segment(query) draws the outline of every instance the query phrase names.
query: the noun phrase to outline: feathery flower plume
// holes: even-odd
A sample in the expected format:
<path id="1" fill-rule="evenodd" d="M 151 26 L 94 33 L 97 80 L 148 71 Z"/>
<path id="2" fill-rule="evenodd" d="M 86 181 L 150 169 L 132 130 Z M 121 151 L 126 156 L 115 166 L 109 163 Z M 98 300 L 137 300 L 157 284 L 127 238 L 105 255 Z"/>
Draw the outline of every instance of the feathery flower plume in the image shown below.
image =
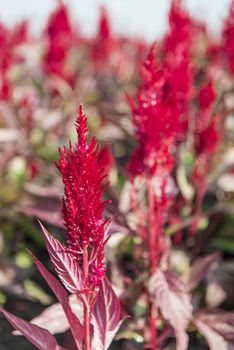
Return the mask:
<path id="1" fill-rule="evenodd" d="M 165 233 L 164 225 L 168 215 L 168 211 L 172 204 L 172 199 L 177 192 L 171 174 L 176 162 L 179 143 L 185 139 L 188 123 L 189 104 L 192 98 L 192 89 L 193 71 L 191 65 L 191 21 L 187 13 L 181 6 L 180 1 L 174 0 L 170 13 L 170 30 L 163 44 L 163 59 L 156 55 L 156 44 L 152 47 L 142 69 L 142 84 L 138 92 L 136 101 L 129 99 L 132 110 L 133 120 L 138 144 L 127 166 L 127 173 L 133 183 L 136 176 L 141 176 L 145 181 L 146 205 L 141 203 L 136 205 L 145 213 L 145 226 L 138 222 L 138 231 L 148 247 L 148 257 L 151 276 L 160 268 L 161 258 L 168 249 L 168 243 Z M 157 331 L 154 316 L 157 312 L 149 301 L 147 326 L 149 330 L 147 337 L 147 346 L 151 349 L 157 349 Z M 137 191 L 137 189 L 133 187 L 133 191 Z"/>
<path id="2" fill-rule="evenodd" d="M 45 33 L 47 40 L 47 51 L 45 55 L 45 60 L 44 64 L 46 72 L 54 74 L 66 80 L 70 78 L 67 71 L 66 62 L 67 58 L 72 42 L 74 36 L 67 6 L 61 1 L 59 1 L 58 6 L 52 14 L 50 15 Z"/>
<path id="3" fill-rule="evenodd" d="M 114 40 L 108 15 L 106 9 L 103 7 L 101 7 L 98 32 L 96 39 L 94 40 L 92 54 L 93 61 L 97 63 L 108 62 L 109 60 L 110 55 L 114 46 Z"/>
<path id="4" fill-rule="evenodd" d="M 232 0 L 231 1 L 230 6 L 229 13 L 224 25 L 223 34 L 223 46 L 220 51 L 225 53 L 224 57 L 226 58 L 228 67 L 229 67 L 231 73 L 233 74 L 234 72 L 234 1 Z"/>
<path id="5" fill-rule="evenodd" d="M 219 114 L 213 115 L 213 108 L 216 97 L 213 81 L 210 78 L 207 83 L 199 89 L 197 99 L 198 105 L 198 109 L 196 117 L 196 122 L 194 136 L 194 144 L 195 162 L 193 172 L 193 181 L 195 182 L 197 189 L 197 196 L 202 200 L 204 195 L 207 179 L 207 175 L 211 167 L 212 162 L 211 161 L 214 154 L 221 140 L 221 137 L 219 127 Z"/>
<path id="6" fill-rule="evenodd" d="M 67 242 L 69 247 L 78 261 L 82 264 L 83 255 L 85 251 L 89 251 L 89 282 L 98 285 L 102 278 L 105 272 L 104 263 L 104 245 L 107 238 L 105 234 L 105 229 L 108 219 L 103 219 L 103 212 L 104 206 L 107 201 L 102 201 L 101 197 L 106 186 L 104 180 L 106 176 L 103 172 L 102 160 L 99 156 L 99 151 L 95 137 L 88 143 L 87 117 L 84 113 L 82 105 L 80 106 L 79 115 L 76 122 L 76 128 L 78 136 L 78 141 L 74 148 L 70 141 L 70 148 L 59 149 L 60 158 L 57 166 L 62 174 L 62 178 L 64 185 L 63 212 L 65 225 L 67 230 Z"/>
<path id="7" fill-rule="evenodd" d="M 192 85 L 193 71 L 191 65 L 191 50 L 192 22 L 188 14 L 180 5 L 180 1 L 173 1 L 170 13 L 170 29 L 164 43 L 164 61 L 156 60 L 156 44 L 151 49 L 149 55 L 142 68 L 142 85 L 138 92 L 137 103 L 130 99 L 133 117 L 133 122 L 136 128 L 136 133 L 139 145 L 133 154 L 127 168 L 128 174 L 132 177 L 143 173 L 153 175 L 159 170 L 166 175 L 171 171 L 175 163 L 176 156 L 175 151 L 177 144 L 183 140 L 187 131 L 189 103 L 192 97 Z"/>

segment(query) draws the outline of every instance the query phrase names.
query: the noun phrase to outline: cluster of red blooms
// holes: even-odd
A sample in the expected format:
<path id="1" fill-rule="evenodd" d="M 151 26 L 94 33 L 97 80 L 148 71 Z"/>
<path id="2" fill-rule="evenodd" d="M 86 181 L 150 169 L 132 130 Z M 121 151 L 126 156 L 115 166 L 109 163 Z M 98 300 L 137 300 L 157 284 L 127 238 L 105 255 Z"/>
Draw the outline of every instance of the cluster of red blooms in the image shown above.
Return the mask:
<path id="1" fill-rule="evenodd" d="M 20 61 L 21 57 L 19 52 L 17 52 L 17 48 L 23 43 L 27 43 L 29 39 L 28 30 L 28 24 L 26 21 L 22 21 L 19 25 L 17 25 L 12 29 L 7 28 L 4 24 L 0 23 L 0 48 L 1 52 L 0 65 L 0 99 L 6 101 L 10 99 L 11 93 L 11 85 L 9 77 L 9 71 L 12 65 Z"/>
<path id="2" fill-rule="evenodd" d="M 151 268 L 154 270 L 166 248 L 165 237 L 163 228 L 168 210 L 172 202 L 172 198 L 175 194 L 175 185 L 170 175 L 176 163 L 179 143 L 185 139 L 188 126 L 189 108 L 192 97 L 193 68 L 191 63 L 192 27 L 192 22 L 187 13 L 180 5 L 179 1 L 174 1 L 170 13 L 170 30 L 164 41 L 162 50 L 164 59 L 160 61 L 159 56 L 156 62 L 157 45 L 152 47 L 142 70 L 142 77 L 143 83 L 138 92 L 137 103 L 130 99 L 138 146 L 134 152 L 127 166 L 127 172 L 132 180 L 138 175 L 146 177 L 147 184 L 149 212 L 148 223 L 148 234 L 141 235 L 148 241 L 150 254 Z"/>
<path id="3" fill-rule="evenodd" d="M 214 89 L 213 84 L 210 79 L 206 84 L 206 85 L 201 87 L 198 93 L 197 100 L 198 98 L 198 109 L 197 114 L 195 119 L 194 146 L 194 151 L 196 158 L 196 164 L 194 168 L 194 180 L 198 182 L 200 186 L 199 179 L 204 178 L 209 166 L 209 159 L 210 155 L 214 152 L 219 142 L 218 119 L 217 115 L 213 116 L 213 107 L 216 96 Z"/>
<path id="4" fill-rule="evenodd" d="M 99 153 L 96 141 L 93 137 L 89 144 L 87 138 L 88 137 L 87 118 L 81 105 L 76 124 L 78 138 L 78 142 L 74 149 L 70 142 L 70 149 L 59 149 L 60 156 L 59 163 L 56 165 L 62 174 L 62 178 L 64 185 L 63 213 L 65 225 L 67 230 L 67 240 L 68 246 L 82 267 L 84 262 L 83 257 L 84 251 L 89 250 L 89 282 L 95 286 L 99 284 L 105 273 L 104 262 L 104 245 L 106 241 L 105 227 L 109 219 L 103 219 L 103 211 L 106 201 L 102 201 L 101 198 L 106 185 L 102 184 L 105 178 L 103 160 Z"/>
<path id="5" fill-rule="evenodd" d="M 168 244 L 165 233 L 165 224 L 169 219 L 168 214 L 172 209 L 172 220 L 181 221 L 173 212 L 178 204 L 183 206 L 185 202 L 175 184 L 173 170 L 178 160 L 180 142 L 185 142 L 193 134 L 193 151 L 195 158 L 195 163 L 192 170 L 194 182 L 197 184 L 194 215 L 198 214 L 204 196 L 207 178 L 210 166 L 210 160 L 220 141 L 218 126 L 218 116 L 213 114 L 214 103 L 216 96 L 214 84 L 210 79 L 196 88 L 196 64 L 193 59 L 193 45 L 199 26 L 182 7 L 180 1 L 174 0 L 169 15 L 170 29 L 161 46 L 155 44 L 151 49 L 149 55 L 142 68 L 142 84 L 138 91 L 136 100 L 129 98 L 136 138 L 138 143 L 127 166 L 127 173 L 133 183 L 134 198 L 138 198 L 136 194 L 139 182 L 135 181 L 138 177 L 145 179 L 147 198 L 145 212 L 145 226 L 139 221 L 138 232 L 148 248 L 150 266 L 152 275 L 159 268 L 161 259 L 165 252 L 168 252 Z M 152 309 L 148 321 L 150 330 L 149 347 L 153 349 L 157 348 L 155 328 L 150 327 L 154 321 Z M 143 212 L 145 205 L 141 199 L 139 211 Z M 194 220 L 191 230 L 195 232 L 197 225 Z M 178 202 L 174 199 L 178 194 Z M 136 207 L 134 202 L 133 212 Z"/>
<path id="6" fill-rule="evenodd" d="M 98 32 L 96 37 L 94 40 L 92 54 L 92 58 L 94 62 L 100 62 L 102 66 L 104 59 L 104 62 L 108 62 L 111 54 L 116 45 L 115 40 L 111 31 L 110 26 L 109 19 L 106 12 L 105 8 L 101 8 L 101 14 L 99 22 L 99 32 Z"/>
<path id="7" fill-rule="evenodd" d="M 179 141 L 184 139 L 187 126 L 188 112 L 189 103 L 191 99 L 192 87 L 192 70 L 190 62 L 191 48 L 190 20 L 187 13 L 181 9 L 178 3 L 174 1 L 170 15 L 170 32 L 166 38 L 163 49 L 165 56 L 162 62 L 156 61 L 155 56 L 157 46 L 153 46 L 146 61 L 143 66 L 142 73 L 143 86 L 139 89 L 136 106 L 133 100 L 130 100 L 133 114 L 133 121 L 136 128 L 136 135 L 138 140 L 139 146 L 133 154 L 127 169 L 130 176 L 133 177 L 143 173 L 153 175 L 158 172 L 165 176 L 170 173 L 175 163 L 176 158 L 175 149 Z"/>
<path id="8" fill-rule="evenodd" d="M 72 78 L 71 74 L 69 74 L 67 61 L 70 49 L 75 42 L 75 37 L 70 19 L 66 5 L 62 2 L 57 8 L 51 15 L 48 21 L 47 27 L 45 31 L 45 36 L 47 40 L 47 49 L 45 55 L 44 61 L 45 65 L 45 71 L 50 74 L 54 74 L 72 83 Z"/>
<path id="9" fill-rule="evenodd" d="M 234 1 L 232 0 L 231 0 L 231 4 L 228 17 L 225 22 L 223 33 L 223 38 L 220 49 L 220 53 L 222 54 L 223 58 L 227 60 L 227 64 L 229 69 L 232 74 L 234 73 Z"/>
<path id="10" fill-rule="evenodd" d="M 77 67 L 74 66 L 74 61 L 72 57 L 75 53 L 75 49 L 79 48 L 80 52 L 85 51 L 85 59 L 89 61 L 91 67 L 93 66 L 95 74 L 100 75 L 100 73 L 105 75 L 111 72 L 121 77 L 121 74 L 126 75 L 128 70 L 132 72 L 132 61 L 138 63 L 145 55 L 145 50 L 148 46 L 145 42 L 124 37 L 119 37 L 113 33 L 108 15 L 105 8 L 101 6 L 97 33 L 91 38 L 87 38 L 79 31 L 77 35 L 77 30 L 72 23 L 69 17 L 69 12 L 67 7 L 62 1 L 49 19 L 47 25 L 45 32 L 45 38 L 47 42 L 46 50 L 44 58 L 44 64 L 45 72 L 55 74 L 67 82 L 72 86 L 75 84 L 78 73 Z"/>

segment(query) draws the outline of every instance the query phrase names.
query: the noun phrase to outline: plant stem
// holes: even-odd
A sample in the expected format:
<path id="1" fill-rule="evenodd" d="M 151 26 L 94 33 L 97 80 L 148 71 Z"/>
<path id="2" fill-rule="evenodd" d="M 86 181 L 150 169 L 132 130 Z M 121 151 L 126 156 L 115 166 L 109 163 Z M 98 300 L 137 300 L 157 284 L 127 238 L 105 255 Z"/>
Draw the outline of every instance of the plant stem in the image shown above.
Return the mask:
<path id="1" fill-rule="evenodd" d="M 83 303 L 84 309 L 84 336 L 85 350 L 90 350 L 90 315 L 89 298 L 89 294 L 87 298 L 87 303 Z M 85 281 L 88 277 L 89 269 L 89 265 L 87 248 L 85 246 L 83 254 L 83 269 Z"/>
<path id="2" fill-rule="evenodd" d="M 156 230 L 155 223 L 154 193 L 152 183 L 152 179 L 148 177 L 147 182 L 148 207 L 149 215 L 148 219 L 149 239 L 148 245 L 149 249 L 150 267 L 151 275 L 155 272 L 157 266 L 158 254 L 158 239 L 157 234 L 158 234 Z M 148 319 L 148 323 L 150 335 L 149 344 L 149 348 L 153 350 L 157 350 L 157 331 L 154 318 L 153 311 L 153 305 L 148 291 L 148 306 L 149 310 Z"/>
<path id="3" fill-rule="evenodd" d="M 149 349 L 153 350 L 157 350 L 158 349 L 157 342 L 157 329 L 155 323 L 155 319 L 153 310 L 154 306 L 150 300 L 149 305 L 149 314 L 148 321 L 150 333 L 149 348 Z"/>
<path id="4" fill-rule="evenodd" d="M 152 274 L 155 271 L 157 262 L 157 258 L 158 252 L 157 253 L 158 245 L 157 243 L 158 239 L 155 225 L 154 214 L 154 194 L 152 185 L 152 181 L 149 177 L 147 180 L 147 185 L 148 205 L 148 215 L 149 213 L 148 219 L 149 239 L 149 245 L 148 243 L 149 248 L 150 262 L 150 268 Z"/>
<path id="5" fill-rule="evenodd" d="M 84 339 L 85 343 L 85 350 L 90 350 L 90 311 L 88 306 L 84 305 L 84 325 L 85 335 Z"/>

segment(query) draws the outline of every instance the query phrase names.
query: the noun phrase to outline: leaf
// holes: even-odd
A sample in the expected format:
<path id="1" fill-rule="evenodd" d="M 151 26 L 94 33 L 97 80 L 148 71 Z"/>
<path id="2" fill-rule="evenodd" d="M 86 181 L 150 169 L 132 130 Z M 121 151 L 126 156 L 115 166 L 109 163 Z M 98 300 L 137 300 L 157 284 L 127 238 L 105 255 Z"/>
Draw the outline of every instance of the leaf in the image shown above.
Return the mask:
<path id="1" fill-rule="evenodd" d="M 42 224 L 40 224 L 42 229 L 43 235 L 45 239 L 47 249 L 50 256 L 51 260 L 58 275 L 64 285 L 67 289 L 69 291 L 74 294 L 78 293 L 82 290 L 83 286 L 83 280 L 84 282 L 83 274 L 77 262 L 73 257 L 66 247 L 57 240 L 44 228 Z"/>
<path id="2" fill-rule="evenodd" d="M 97 298 L 96 303 L 94 307 L 91 321 L 94 328 L 94 334 L 91 346 L 91 350 L 104 350 L 108 349 L 108 348 L 121 325 L 123 321 L 120 321 L 120 305 L 119 301 L 114 292 L 107 278 L 103 278 L 100 289 Z"/>
<path id="3" fill-rule="evenodd" d="M 57 280 L 44 266 L 36 257 L 31 254 L 35 264 L 40 272 L 56 296 L 62 307 L 69 323 L 74 339 L 79 349 L 83 348 L 82 347 L 83 334 L 84 332 L 83 327 L 71 308 L 69 303 L 69 299 L 66 291 L 60 284 Z M 78 299 L 77 302 L 78 304 Z"/>
<path id="4" fill-rule="evenodd" d="M 32 324 L 2 309 L 1 311 L 13 327 L 19 331 L 34 345 L 39 349 L 42 350 L 62 350 L 62 348 L 58 346 L 58 345 L 54 336 L 50 334 L 47 330 Z"/>
<path id="5" fill-rule="evenodd" d="M 201 311 L 196 314 L 196 318 L 197 318 L 202 322 L 209 326 L 221 335 L 226 339 L 231 341 L 234 342 L 234 312 L 229 312 L 217 309 L 212 311 Z"/>
<path id="6" fill-rule="evenodd" d="M 192 310 L 191 297 L 186 287 L 176 274 L 170 271 L 163 271 L 160 269 L 158 269 L 151 278 L 149 282 L 149 290 L 154 298 L 154 303 L 160 310 L 164 318 L 170 323 L 173 328 L 175 332 L 177 346 L 177 350 L 186 350 L 188 343 L 188 337 L 186 333 L 186 329 L 191 318 L 192 314 Z"/>
<path id="7" fill-rule="evenodd" d="M 69 329 L 69 324 L 62 307 L 59 303 L 55 303 L 47 308 L 39 315 L 30 321 L 31 323 L 43 328 L 47 329 L 51 334 L 56 334 L 63 333 Z M 16 335 L 20 334 L 18 332 L 14 332 L 15 336 Z"/>
<path id="8" fill-rule="evenodd" d="M 55 303 L 47 308 L 39 315 L 33 319 L 32 318 L 31 323 L 46 329 L 52 334 L 56 334 L 63 333 L 69 329 L 70 327 L 69 323 L 65 315 L 64 311 L 62 307 L 59 303 Z M 80 321 L 83 317 L 83 306 L 82 304 L 78 302 L 77 298 L 74 294 L 69 297 L 69 303 L 71 306 L 72 311 L 75 313 Z M 18 334 L 15 331 L 14 334 Z"/>
<path id="9" fill-rule="evenodd" d="M 234 312 L 229 312 L 221 311 L 217 310 L 216 312 L 210 313 L 204 311 L 196 314 L 193 321 L 196 326 L 201 334 L 203 335 L 207 342 L 211 350 L 234 350 Z"/>
<path id="10" fill-rule="evenodd" d="M 214 253 L 206 256 L 199 259 L 195 261 L 195 263 L 191 266 L 188 278 L 188 285 L 190 289 L 192 289 L 196 287 L 200 282 L 205 277 L 212 266 L 213 264 L 217 262 L 219 257 L 219 253 L 216 252 Z"/>
<path id="11" fill-rule="evenodd" d="M 204 323 L 199 320 L 194 319 L 194 322 L 200 332 L 205 338 L 210 348 L 210 350 L 228 350 L 227 345 L 225 341 L 222 336 L 221 336 L 211 328 Z"/>
<path id="12" fill-rule="evenodd" d="M 206 301 L 214 307 L 217 307 L 219 303 L 218 302 L 222 303 L 225 299 L 225 304 L 230 305 L 234 304 L 233 282 L 234 276 L 234 261 L 232 260 L 226 259 L 214 269 L 210 270 L 207 276 L 207 280 L 208 284 L 206 290 Z M 208 295 L 211 291 L 213 294 Z"/>
<path id="13" fill-rule="evenodd" d="M 209 308 L 213 308 L 217 307 L 223 303 L 226 300 L 227 296 L 226 292 L 224 290 L 217 282 L 213 281 L 214 282 L 208 282 L 208 284 L 206 288 L 205 300 L 206 304 Z"/>
<path id="14" fill-rule="evenodd" d="M 61 206 L 57 201 L 47 199 L 47 204 L 43 203 L 43 205 L 39 203 L 38 203 L 34 205 L 20 205 L 18 206 L 19 210 L 29 217 L 34 217 L 56 227 L 60 227 L 64 228 L 63 222 L 61 218 L 60 212 Z"/>
<path id="15" fill-rule="evenodd" d="M 24 185 L 24 189 L 29 193 L 35 196 L 36 196 L 48 199 L 47 200 L 47 202 L 49 198 L 56 199 L 58 198 L 60 201 L 61 195 L 61 194 L 56 186 L 39 186 L 39 185 L 32 182 L 26 182 Z M 57 201 L 57 209 L 61 206 Z M 52 202 L 53 205 L 56 205 L 56 202 Z M 48 203 L 43 203 L 46 204 Z"/>

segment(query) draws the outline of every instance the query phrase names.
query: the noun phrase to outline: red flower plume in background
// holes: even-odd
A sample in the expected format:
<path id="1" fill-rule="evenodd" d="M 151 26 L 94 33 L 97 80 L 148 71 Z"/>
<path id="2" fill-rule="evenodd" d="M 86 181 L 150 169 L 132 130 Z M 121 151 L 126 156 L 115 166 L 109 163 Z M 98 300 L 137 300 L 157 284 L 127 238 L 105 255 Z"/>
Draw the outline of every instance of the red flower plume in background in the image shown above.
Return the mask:
<path id="1" fill-rule="evenodd" d="M 179 1 L 173 1 L 170 13 L 170 28 L 163 44 L 163 59 L 155 58 L 156 54 L 156 44 L 151 49 L 149 55 L 142 68 L 142 85 L 138 91 L 137 102 L 130 100 L 133 117 L 133 122 L 136 128 L 136 133 L 139 145 L 133 154 L 128 165 L 127 170 L 130 177 L 141 174 L 143 172 L 154 174 L 158 169 L 165 175 L 171 171 L 175 163 L 176 147 L 178 143 L 184 140 L 187 131 L 189 106 L 192 98 L 192 93 L 193 71 L 191 63 L 191 42 L 194 24 L 188 14 L 181 6 Z"/>
<path id="2" fill-rule="evenodd" d="M 66 70 L 66 62 L 67 56 L 73 40 L 73 32 L 68 10 L 67 6 L 61 1 L 55 11 L 50 15 L 45 33 L 48 42 L 47 51 L 45 57 L 45 71 L 57 75 L 66 80 L 70 79 L 68 78 Z"/>
<path id="3" fill-rule="evenodd" d="M 231 3 L 228 17 L 225 22 L 223 33 L 223 52 L 224 52 L 227 59 L 229 68 L 232 73 L 234 73 L 234 1 L 232 0 L 231 1 Z"/>

